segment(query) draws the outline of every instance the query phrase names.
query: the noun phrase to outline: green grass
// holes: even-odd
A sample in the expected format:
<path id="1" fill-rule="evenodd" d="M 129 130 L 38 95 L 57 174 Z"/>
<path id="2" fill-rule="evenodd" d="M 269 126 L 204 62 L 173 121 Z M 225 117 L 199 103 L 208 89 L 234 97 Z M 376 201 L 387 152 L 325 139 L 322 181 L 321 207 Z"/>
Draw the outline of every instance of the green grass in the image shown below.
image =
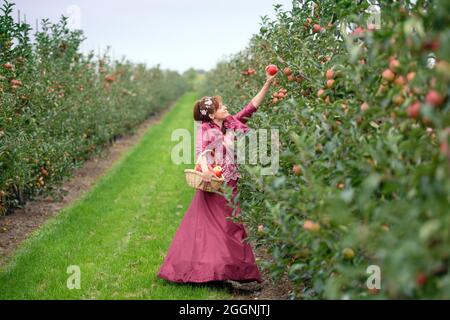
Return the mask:
<path id="1" fill-rule="evenodd" d="M 192 107 L 197 96 L 195 92 L 189 92 L 181 98 L 173 110 L 164 117 L 160 123 L 151 127 L 139 143 L 130 150 L 99 180 L 91 191 L 49 221 L 22 244 L 16 253 L 0 271 L 0 299 L 232 299 L 231 294 L 224 289 L 209 286 L 172 283 L 156 277 L 157 273 L 180 222 L 194 195 L 194 190 L 186 185 L 183 170 L 193 165 L 176 165 L 171 162 L 170 151 L 177 141 L 171 142 L 172 130 L 186 127 L 193 135 Z M 69 275 L 66 268 L 71 265 L 78 265 L 81 271 L 81 288 L 69 290 L 66 285 Z"/>

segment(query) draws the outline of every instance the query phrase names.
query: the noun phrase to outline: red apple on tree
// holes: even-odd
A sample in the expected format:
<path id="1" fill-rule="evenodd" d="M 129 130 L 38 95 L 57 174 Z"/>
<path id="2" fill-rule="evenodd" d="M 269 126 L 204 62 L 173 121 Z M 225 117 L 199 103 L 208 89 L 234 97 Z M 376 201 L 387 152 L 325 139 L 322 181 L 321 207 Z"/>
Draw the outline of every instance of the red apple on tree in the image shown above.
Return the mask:
<path id="1" fill-rule="evenodd" d="M 427 103 L 433 106 L 439 106 L 443 104 L 444 100 L 441 94 L 438 92 L 434 90 L 430 90 L 427 94 L 425 99 Z"/>
<path id="2" fill-rule="evenodd" d="M 319 231 L 320 229 L 320 224 L 315 222 L 311 220 L 305 220 L 303 226 L 304 229 L 308 231 L 315 232 Z"/>
<path id="3" fill-rule="evenodd" d="M 328 69 L 326 72 L 326 78 L 329 79 L 333 79 L 334 77 L 334 73 L 333 69 Z"/>
<path id="4" fill-rule="evenodd" d="M 334 79 L 328 79 L 326 83 L 327 88 L 332 88 L 335 81 Z"/>
<path id="5" fill-rule="evenodd" d="M 312 19 L 309 17 L 308 17 L 305 22 L 304 25 L 306 27 L 307 27 L 312 23 Z"/>
<path id="6" fill-rule="evenodd" d="M 395 77 L 395 75 L 393 71 L 389 69 L 387 69 L 383 71 L 382 75 L 383 79 L 387 80 L 388 81 L 393 81 Z"/>
<path id="7" fill-rule="evenodd" d="M 317 93 L 317 97 L 321 98 L 322 97 L 325 95 L 325 90 L 321 88 L 322 89 L 319 89 Z"/>
<path id="8" fill-rule="evenodd" d="M 425 273 L 421 272 L 417 274 L 416 279 L 416 283 L 421 287 L 425 285 L 427 281 L 427 277 Z"/>
<path id="9" fill-rule="evenodd" d="M 407 78 L 408 82 L 412 81 L 414 78 L 416 74 L 415 72 L 410 72 L 407 74 Z"/>
<path id="10" fill-rule="evenodd" d="M 389 68 L 392 70 L 395 70 L 399 68 L 400 66 L 400 62 L 396 59 L 392 59 L 389 64 Z"/>
<path id="11" fill-rule="evenodd" d="M 295 164 L 296 165 L 293 165 L 292 171 L 293 171 L 295 175 L 299 176 L 300 175 L 302 171 L 301 172 L 301 167 L 299 165 Z"/>
<path id="12" fill-rule="evenodd" d="M 400 75 L 399 77 L 398 75 L 397 79 L 396 77 L 394 83 L 399 86 L 403 86 L 406 82 L 404 77 Z"/>
<path id="13" fill-rule="evenodd" d="M 12 86 L 16 86 L 17 87 L 22 86 L 22 82 L 20 80 L 16 79 L 12 79 L 10 82 Z"/>
<path id="14" fill-rule="evenodd" d="M 409 106 L 406 111 L 408 116 L 412 118 L 416 119 L 419 117 L 420 113 L 421 106 L 420 102 L 416 101 Z"/>
<path id="15" fill-rule="evenodd" d="M 3 67 L 6 69 L 11 70 L 15 67 L 10 63 L 6 63 L 4 65 L 3 63 Z"/>
<path id="16" fill-rule="evenodd" d="M 360 110 L 363 112 L 367 111 L 369 108 L 369 106 L 367 102 L 363 102 L 360 106 Z"/>
<path id="17" fill-rule="evenodd" d="M 317 33 L 322 30 L 321 29 L 322 27 L 318 24 L 314 24 L 313 27 L 313 32 L 315 33 Z"/>
<path id="18" fill-rule="evenodd" d="M 292 73 L 291 69 L 289 67 L 285 67 L 283 70 L 283 72 L 286 76 L 290 76 Z"/>

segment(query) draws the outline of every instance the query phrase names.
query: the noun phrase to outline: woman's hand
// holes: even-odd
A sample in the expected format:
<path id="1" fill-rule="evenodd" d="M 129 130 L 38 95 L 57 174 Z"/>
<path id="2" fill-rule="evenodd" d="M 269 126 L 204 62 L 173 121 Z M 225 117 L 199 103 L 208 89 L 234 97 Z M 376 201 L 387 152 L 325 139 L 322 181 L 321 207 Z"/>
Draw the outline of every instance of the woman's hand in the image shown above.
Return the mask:
<path id="1" fill-rule="evenodd" d="M 264 100 L 265 96 L 269 90 L 270 86 L 275 80 L 275 78 L 278 73 L 271 75 L 267 72 L 268 66 L 265 68 L 266 76 L 266 82 L 256 96 L 252 99 L 253 105 L 257 108 L 261 105 Z"/>
<path id="2" fill-rule="evenodd" d="M 270 75 L 267 71 L 268 65 L 265 70 L 266 72 L 266 83 L 270 84 L 274 82 L 272 81 L 274 81 L 276 76 L 277 76 L 278 72 L 275 74 L 274 75 Z"/>
<path id="3" fill-rule="evenodd" d="M 210 182 L 213 176 L 215 176 L 215 174 L 210 171 L 206 171 L 208 172 L 202 172 L 202 177 L 203 181 L 208 182 Z"/>

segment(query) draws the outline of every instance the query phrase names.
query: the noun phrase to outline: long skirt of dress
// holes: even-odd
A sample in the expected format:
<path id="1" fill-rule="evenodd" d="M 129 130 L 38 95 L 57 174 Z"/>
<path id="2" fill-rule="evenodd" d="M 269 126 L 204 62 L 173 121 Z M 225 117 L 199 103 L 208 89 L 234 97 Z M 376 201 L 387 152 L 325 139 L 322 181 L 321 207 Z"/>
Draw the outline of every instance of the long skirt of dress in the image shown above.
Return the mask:
<path id="1" fill-rule="evenodd" d="M 247 236 L 246 230 L 242 224 L 235 223 L 225 218 L 232 216 L 233 209 L 224 196 L 214 193 L 196 190 L 194 197 L 181 222 L 162 265 L 157 275 L 160 278 L 174 282 L 203 282 L 224 280 L 228 279 L 244 282 L 256 281 L 262 283 L 261 276 L 255 261 L 251 246 L 244 240 Z M 233 200 L 237 191 L 237 180 L 230 180 L 227 185 L 233 188 Z M 240 208 L 239 204 L 234 214 L 239 214 Z"/>

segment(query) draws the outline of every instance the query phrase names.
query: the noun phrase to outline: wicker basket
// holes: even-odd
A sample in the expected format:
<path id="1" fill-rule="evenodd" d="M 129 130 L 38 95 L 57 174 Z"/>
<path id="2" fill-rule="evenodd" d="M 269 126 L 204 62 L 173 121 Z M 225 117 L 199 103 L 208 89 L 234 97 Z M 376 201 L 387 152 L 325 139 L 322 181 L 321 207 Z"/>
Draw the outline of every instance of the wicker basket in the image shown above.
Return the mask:
<path id="1" fill-rule="evenodd" d="M 190 169 L 185 169 L 184 172 L 185 172 L 186 180 L 187 184 L 196 189 L 199 189 L 204 191 L 217 193 L 223 195 L 223 191 L 222 187 L 224 182 L 225 181 L 223 177 L 219 178 L 214 176 L 212 177 L 210 182 L 207 182 L 202 179 L 202 173 L 196 170 Z M 197 164 L 202 156 L 207 152 L 212 150 L 204 150 L 198 157 Z"/>

